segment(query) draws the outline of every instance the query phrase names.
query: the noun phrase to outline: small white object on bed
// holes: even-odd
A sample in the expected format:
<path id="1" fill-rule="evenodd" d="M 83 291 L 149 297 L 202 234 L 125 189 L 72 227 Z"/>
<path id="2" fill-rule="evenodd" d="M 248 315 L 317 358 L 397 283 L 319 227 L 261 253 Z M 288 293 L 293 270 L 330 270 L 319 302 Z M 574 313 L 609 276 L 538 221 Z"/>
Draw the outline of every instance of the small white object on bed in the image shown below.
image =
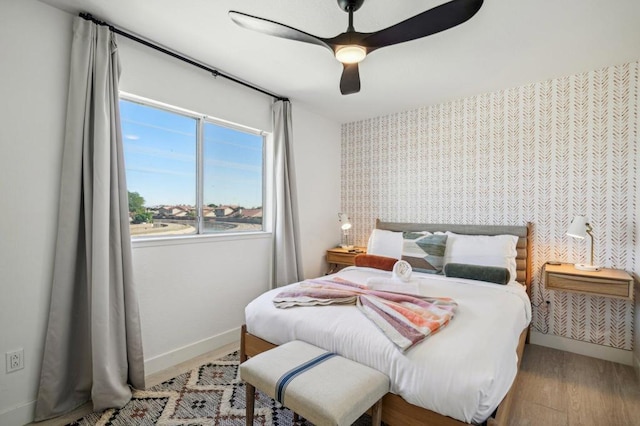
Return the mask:
<path id="1" fill-rule="evenodd" d="M 414 272 L 410 284 L 398 284 L 398 291 L 417 290 L 419 295 L 454 298 L 459 307 L 454 318 L 446 327 L 405 353 L 400 352 L 385 335 L 354 306 L 299 307 L 288 309 L 277 309 L 273 304 L 273 299 L 282 289 L 271 290 L 253 301 L 246 307 L 245 313 L 248 332 L 277 345 L 294 340 L 302 340 L 383 372 L 391 378 L 391 392 L 402 396 L 407 402 L 465 422 L 481 422 L 491 415 L 511 386 L 517 372 L 516 349 L 521 332 L 529 324 L 531 316 L 530 301 L 523 286 L 515 282 L 502 285 Z M 369 278 L 390 279 L 392 273 L 368 268 L 348 267 L 336 275 L 353 282 L 365 284 Z"/>

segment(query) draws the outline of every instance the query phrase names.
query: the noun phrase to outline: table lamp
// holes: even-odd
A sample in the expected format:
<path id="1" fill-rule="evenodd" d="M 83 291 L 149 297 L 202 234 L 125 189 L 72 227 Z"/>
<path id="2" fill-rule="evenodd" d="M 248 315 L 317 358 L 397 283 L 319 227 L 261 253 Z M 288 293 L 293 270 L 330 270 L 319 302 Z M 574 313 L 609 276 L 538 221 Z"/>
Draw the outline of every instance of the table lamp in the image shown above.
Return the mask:
<path id="1" fill-rule="evenodd" d="M 348 216 L 346 213 L 338 213 L 339 221 L 341 223 L 342 235 L 341 248 L 346 249 L 351 249 L 354 247 L 348 244 L 348 230 L 351 229 L 352 225 Z"/>
<path id="2" fill-rule="evenodd" d="M 588 222 L 585 216 L 575 216 L 571 223 L 567 232 L 568 236 L 580 239 L 584 239 L 588 235 L 590 239 L 590 264 L 584 264 L 578 263 L 573 265 L 577 269 L 587 271 L 599 271 L 601 268 L 593 263 L 594 257 L 594 244 L 591 225 Z"/>

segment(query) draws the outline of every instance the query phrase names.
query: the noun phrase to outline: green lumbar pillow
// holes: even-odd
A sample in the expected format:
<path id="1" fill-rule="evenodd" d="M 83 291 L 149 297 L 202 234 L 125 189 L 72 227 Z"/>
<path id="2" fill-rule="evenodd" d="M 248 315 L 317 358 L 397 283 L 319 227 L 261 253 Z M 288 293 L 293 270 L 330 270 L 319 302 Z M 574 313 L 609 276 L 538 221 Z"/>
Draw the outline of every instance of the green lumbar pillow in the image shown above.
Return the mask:
<path id="1" fill-rule="evenodd" d="M 469 279 L 483 281 L 505 285 L 510 281 L 510 274 L 508 268 L 490 266 L 456 263 L 447 263 L 444 268 L 444 272 L 447 277 L 451 277 Z"/>

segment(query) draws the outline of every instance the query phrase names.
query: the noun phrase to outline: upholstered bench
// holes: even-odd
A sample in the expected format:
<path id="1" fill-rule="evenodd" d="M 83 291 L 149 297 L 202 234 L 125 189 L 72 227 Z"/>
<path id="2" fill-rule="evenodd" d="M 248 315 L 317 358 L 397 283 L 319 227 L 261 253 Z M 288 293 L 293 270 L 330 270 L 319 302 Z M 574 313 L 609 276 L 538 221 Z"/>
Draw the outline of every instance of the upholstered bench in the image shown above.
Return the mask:
<path id="1" fill-rule="evenodd" d="M 297 414 L 305 418 L 316 425 L 350 425 L 372 406 L 372 425 L 381 425 L 381 399 L 389 390 L 389 378 L 378 371 L 301 341 L 292 341 L 252 357 L 240 365 L 240 376 L 246 383 L 246 411 L 247 425 L 253 425 L 255 394 L 255 388 L 260 390 Z"/>

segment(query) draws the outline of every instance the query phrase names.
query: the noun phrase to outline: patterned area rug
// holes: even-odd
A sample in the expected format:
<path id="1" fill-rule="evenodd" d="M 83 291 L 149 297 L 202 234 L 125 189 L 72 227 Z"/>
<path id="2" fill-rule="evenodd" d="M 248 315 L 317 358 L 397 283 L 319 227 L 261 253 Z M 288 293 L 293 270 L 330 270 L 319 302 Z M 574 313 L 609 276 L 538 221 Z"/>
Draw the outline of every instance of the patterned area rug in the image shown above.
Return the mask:
<path id="1" fill-rule="evenodd" d="M 90 426 L 172 425 L 209 426 L 226 425 L 245 426 L 245 386 L 239 377 L 239 358 L 238 351 L 209 363 L 201 366 L 144 391 L 134 391 L 132 400 L 122 409 L 111 409 L 97 413 L 93 413 L 67 425 L 69 426 Z M 256 396 L 254 424 L 269 426 L 284 426 L 293 425 L 293 413 L 263 393 L 257 391 Z M 364 414 L 355 424 L 359 426 L 371 425 L 370 418 Z M 311 423 L 303 421 L 298 425 L 311 425 Z"/>

